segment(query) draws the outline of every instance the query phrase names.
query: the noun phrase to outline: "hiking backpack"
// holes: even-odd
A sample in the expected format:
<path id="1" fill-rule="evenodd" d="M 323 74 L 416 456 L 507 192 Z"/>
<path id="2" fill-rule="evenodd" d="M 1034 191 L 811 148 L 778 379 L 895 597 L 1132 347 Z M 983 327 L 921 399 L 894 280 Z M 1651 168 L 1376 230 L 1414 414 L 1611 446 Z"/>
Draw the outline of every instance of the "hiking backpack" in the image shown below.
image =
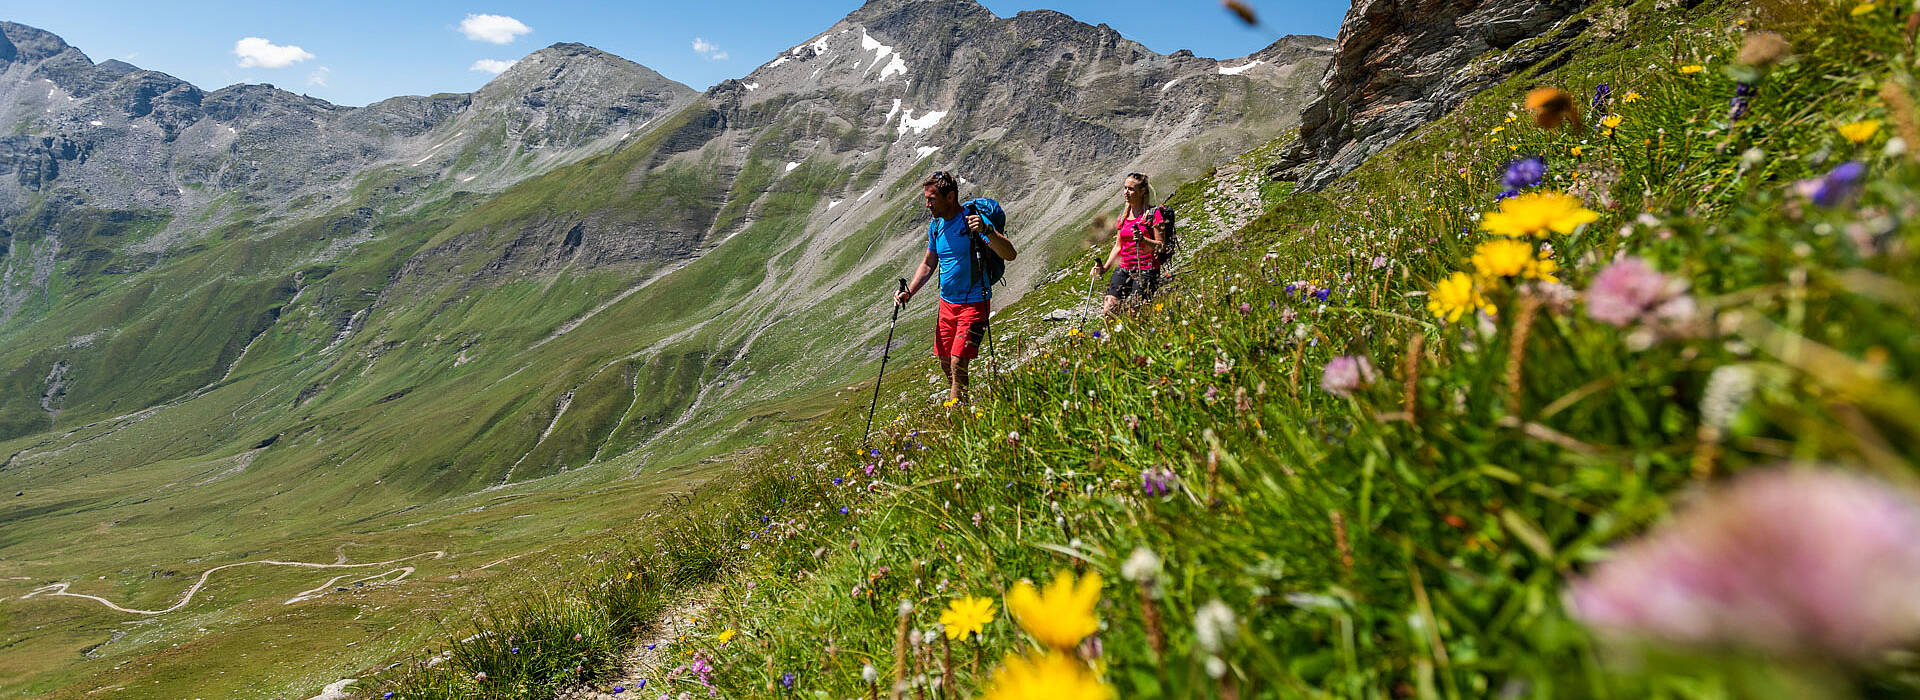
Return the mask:
<path id="1" fill-rule="evenodd" d="M 1158 267 L 1165 267 L 1177 252 L 1179 244 L 1179 238 L 1177 234 L 1176 215 L 1172 208 L 1162 205 L 1150 210 L 1148 216 L 1151 221 L 1156 214 L 1166 228 L 1162 242 L 1155 252 Z"/>
<path id="2" fill-rule="evenodd" d="M 977 244 L 971 245 L 973 260 L 973 269 L 976 275 L 983 278 L 986 286 L 990 286 L 999 283 L 1005 273 L 1005 260 L 988 246 L 984 235 L 970 237 L 970 241 Z M 990 229 L 1005 235 L 1006 216 L 1004 210 L 996 200 L 985 198 L 975 198 L 962 203 L 963 215 L 968 213 L 980 216 Z"/>

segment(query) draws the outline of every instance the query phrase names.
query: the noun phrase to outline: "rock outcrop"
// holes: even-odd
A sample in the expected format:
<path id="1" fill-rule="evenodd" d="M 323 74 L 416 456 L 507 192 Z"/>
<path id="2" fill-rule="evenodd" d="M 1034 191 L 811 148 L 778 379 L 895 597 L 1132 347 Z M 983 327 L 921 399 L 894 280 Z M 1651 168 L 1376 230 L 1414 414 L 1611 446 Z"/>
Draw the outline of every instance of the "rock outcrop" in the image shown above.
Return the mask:
<path id="1" fill-rule="evenodd" d="M 1557 54 L 1587 26 L 1584 20 L 1567 21 L 1587 5 L 1589 0 L 1357 0 L 1342 22 L 1336 54 L 1323 82 L 1323 92 L 1302 114 L 1299 139 L 1267 172 L 1273 179 L 1298 181 L 1303 189 L 1319 189 L 1420 126 L 1447 113 L 1465 99 Z M 1491 60 L 1478 60 L 1492 52 L 1505 52 Z"/>

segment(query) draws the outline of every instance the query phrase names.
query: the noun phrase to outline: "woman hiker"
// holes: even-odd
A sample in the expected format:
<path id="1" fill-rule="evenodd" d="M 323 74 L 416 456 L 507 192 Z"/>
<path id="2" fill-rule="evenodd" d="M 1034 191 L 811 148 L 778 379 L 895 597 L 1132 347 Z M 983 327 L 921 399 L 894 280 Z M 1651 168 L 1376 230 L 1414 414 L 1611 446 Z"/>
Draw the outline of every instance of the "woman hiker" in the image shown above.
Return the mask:
<path id="1" fill-rule="evenodd" d="M 1103 311 L 1107 316 L 1114 316 L 1117 308 L 1124 300 L 1136 304 L 1150 298 L 1157 290 L 1160 280 L 1160 267 L 1157 249 L 1166 242 L 1161 230 L 1164 223 L 1160 214 L 1151 205 L 1151 189 L 1147 175 L 1131 172 L 1125 179 L 1122 191 L 1124 208 L 1116 224 L 1118 232 L 1112 248 L 1105 260 L 1090 269 L 1090 276 L 1096 278 L 1113 268 L 1113 273 L 1106 290 Z"/>

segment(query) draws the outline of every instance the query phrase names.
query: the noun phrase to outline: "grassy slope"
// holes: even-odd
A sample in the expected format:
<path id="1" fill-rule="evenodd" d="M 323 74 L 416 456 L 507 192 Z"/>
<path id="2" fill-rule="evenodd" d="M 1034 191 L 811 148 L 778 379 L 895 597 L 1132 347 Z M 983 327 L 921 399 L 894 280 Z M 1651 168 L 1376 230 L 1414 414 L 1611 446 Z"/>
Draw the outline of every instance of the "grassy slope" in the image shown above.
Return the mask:
<path id="1" fill-rule="evenodd" d="M 1016 580 L 1074 568 L 1106 575 L 1102 664 L 1123 697 L 1210 695 L 1723 697 L 1775 690 L 1783 667 L 1733 656 L 1620 673 L 1562 606 L 1561 590 L 1616 542 L 1663 518 L 1682 489 L 1781 458 L 1857 465 L 1910 481 L 1916 457 L 1915 227 L 1884 214 L 1920 208 L 1920 167 L 1881 150 L 1890 130 L 1914 130 L 1913 115 L 1890 117 L 1875 91 L 1884 82 L 1912 96 L 1914 83 L 1895 61 L 1909 41 L 1888 7 L 1855 19 L 1844 6 L 1790 5 L 1754 24 L 1789 33 L 1800 59 L 1765 76 L 1746 119 L 1726 122 L 1732 80 L 1720 73 L 1747 27 L 1744 6 L 1709 3 L 1682 12 L 1637 2 L 1597 4 L 1594 15 L 1629 14 L 1613 40 L 1591 31 L 1547 74 L 1517 76 L 1371 162 L 1323 194 L 1282 194 L 1263 218 L 1194 260 L 1164 303 L 1092 338 L 1048 347 L 1022 369 L 1002 374 L 977 410 L 944 412 L 907 401 L 871 457 L 850 444 L 864 406 L 840 409 L 840 430 L 742 455 L 739 475 L 644 540 L 605 552 L 571 590 L 482 618 L 500 636 L 449 645 L 450 663 L 410 666 L 386 685 L 404 697 L 528 696 L 606 673 L 636 621 L 707 581 L 711 607 L 651 672 L 657 689 L 702 691 L 685 672 L 670 682 L 666 668 L 697 653 L 713 660 L 725 696 L 777 695 L 780 674 L 795 673 L 797 695 L 865 696 L 861 665 L 892 666 L 896 602 L 915 602 L 914 625 L 928 627 L 951 596 L 997 596 Z M 1553 243 L 1567 283 L 1582 289 L 1615 253 L 1631 253 L 1689 281 L 1710 318 L 1693 336 L 1647 344 L 1568 305 L 1522 313 L 1512 291 L 1492 295 L 1501 312 L 1485 324 L 1440 324 L 1423 308 L 1431 283 L 1463 267 L 1507 159 L 1532 152 L 1551 158 L 1550 187 L 1581 192 L 1602 220 Z M 1615 134 L 1545 132 L 1512 118 L 1525 88 L 1544 82 L 1581 94 L 1609 82 L 1622 123 Z M 1861 201 L 1831 211 L 1809 207 L 1790 187 L 1851 157 L 1867 161 L 1872 174 Z M 1164 655 L 1150 649 L 1143 598 L 1120 575 L 1120 562 L 1144 546 L 1166 560 L 1153 604 L 1168 636 Z M 1721 431 L 1703 431 L 1702 402 L 1710 376 L 1731 366 L 1763 378 Z M 1342 353 L 1370 357 L 1382 379 L 1349 399 L 1317 388 L 1321 367 Z M 1236 611 L 1235 636 L 1219 651 L 1201 650 L 1189 621 L 1212 599 Z M 1832 127 L 1868 116 L 1893 121 L 1866 145 L 1847 144 Z M 1025 645 L 1004 615 L 986 630 L 986 657 Z M 1874 675 L 1866 691 L 1913 693 L 1913 680 L 1894 671 Z M 1142 470 L 1173 472 L 1174 495 L 1143 496 Z M 1070 275 L 1028 303 L 1074 298 L 1080 280 Z M 962 646 L 955 673 L 967 687 L 983 681 Z M 1207 188 L 1203 180 L 1172 198 L 1190 208 Z M 1034 337 L 1041 330 L 1015 321 L 1005 337 Z M 1216 681 L 1204 669 L 1217 654 L 1227 675 Z"/>

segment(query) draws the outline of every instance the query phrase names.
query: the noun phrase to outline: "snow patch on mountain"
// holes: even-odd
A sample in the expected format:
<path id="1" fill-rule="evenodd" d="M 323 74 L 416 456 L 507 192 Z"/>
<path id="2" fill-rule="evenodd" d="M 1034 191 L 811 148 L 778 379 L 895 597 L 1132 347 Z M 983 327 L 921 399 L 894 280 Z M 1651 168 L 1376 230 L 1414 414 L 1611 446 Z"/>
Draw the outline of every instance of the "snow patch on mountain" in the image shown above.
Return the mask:
<path id="1" fill-rule="evenodd" d="M 905 137 L 909 131 L 919 134 L 923 134 L 938 124 L 949 113 L 945 111 L 931 111 L 918 118 L 913 117 L 913 109 L 909 109 L 902 115 L 898 133 L 898 137 Z"/>
<path id="2" fill-rule="evenodd" d="M 1226 75 L 1238 75 L 1265 63 L 1261 60 L 1253 60 L 1246 64 L 1235 67 L 1220 66 L 1218 69 L 1219 74 Z"/>

